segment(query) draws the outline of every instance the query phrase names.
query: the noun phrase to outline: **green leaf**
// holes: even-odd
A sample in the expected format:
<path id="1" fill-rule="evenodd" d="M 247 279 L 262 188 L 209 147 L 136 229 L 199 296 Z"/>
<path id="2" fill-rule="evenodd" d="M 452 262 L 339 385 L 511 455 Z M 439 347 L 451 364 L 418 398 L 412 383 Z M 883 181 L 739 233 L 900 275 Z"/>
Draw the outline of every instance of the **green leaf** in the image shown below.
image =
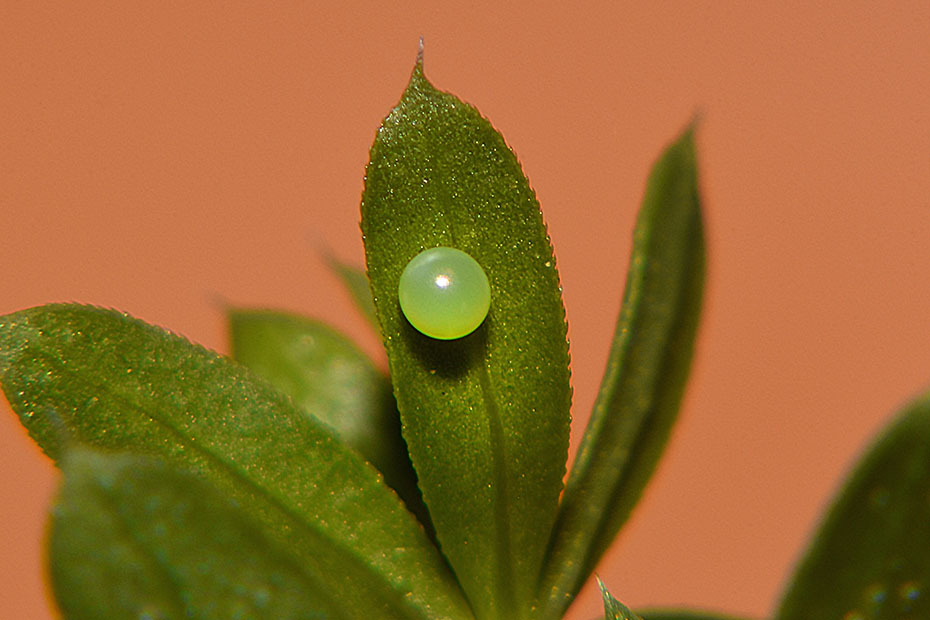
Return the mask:
<path id="1" fill-rule="evenodd" d="M 597 577 L 597 582 L 601 592 L 605 608 L 605 620 L 741 620 L 733 616 L 703 611 L 687 610 L 649 610 L 643 611 L 638 615 L 620 602 L 611 595 L 601 580 Z"/>
<path id="2" fill-rule="evenodd" d="M 377 330 L 379 325 L 375 310 L 368 278 L 363 270 L 342 262 L 330 255 L 326 260 L 330 268 L 340 279 L 353 300 L 357 308 L 364 318 Z"/>
<path id="3" fill-rule="evenodd" d="M 813 620 L 843 618 L 847 620 L 893 620 L 909 618 L 930 618 L 930 396 L 929 392 L 909 407 L 879 438 L 856 467 L 832 506 L 793 578 L 776 617 L 780 620 Z"/>
<path id="4" fill-rule="evenodd" d="M 339 607 L 328 607 L 330 597 L 318 591 L 318 584 L 303 571 L 299 563 L 281 549 L 215 489 L 189 473 L 177 471 L 152 458 L 125 454 L 113 455 L 74 448 L 63 461 L 64 480 L 53 512 L 49 540 L 50 566 L 53 589 L 64 616 L 72 620 L 121 620 L 127 618 L 196 618 L 200 619 L 261 618 L 317 619 L 343 616 Z"/>
<path id="5" fill-rule="evenodd" d="M 268 310 L 229 309 L 228 314 L 232 357 L 288 395 L 307 414 L 331 426 L 338 436 L 382 472 L 386 480 L 421 518 L 426 517 L 405 443 L 401 434 L 400 420 L 390 381 L 375 366 L 372 361 L 345 336 L 325 324 L 292 314 Z"/>
<path id="6" fill-rule="evenodd" d="M 744 620 L 746 619 L 734 616 L 712 612 L 689 610 L 663 610 L 648 610 L 640 611 L 639 613 L 643 620 Z"/>
<path id="7" fill-rule="evenodd" d="M 274 539 L 297 556 L 322 591 L 335 600 L 344 617 L 423 618 L 467 618 L 471 615 L 440 555 L 399 499 L 383 484 L 377 472 L 331 434 L 328 428 L 297 410 L 291 401 L 235 363 L 177 337 L 119 313 L 86 306 L 50 305 L 0 317 L 0 383 L 13 408 L 38 444 L 57 461 L 72 440 L 104 449 L 154 454 L 177 466 L 198 472 L 260 522 Z"/>
<path id="8" fill-rule="evenodd" d="M 426 79 L 418 62 L 401 101 L 385 120 L 372 147 L 362 204 L 362 227 L 369 275 L 408 446 L 440 543 L 479 618 L 525 618 L 534 595 L 544 550 L 554 518 L 567 454 L 570 396 L 566 326 L 554 258 L 536 199 L 515 157 L 502 138 L 477 111 L 451 95 L 437 91 Z M 483 267 L 491 286 L 491 313 L 475 332 L 458 340 L 438 341 L 421 334 L 406 321 L 398 305 L 398 280 L 407 263 L 423 249 L 444 245 L 465 251 Z"/>
<path id="9" fill-rule="evenodd" d="M 605 610 L 605 620 L 643 620 L 631 610 L 616 599 L 609 593 L 606 587 L 600 579 L 596 579 L 601 592 Z"/>
<path id="10" fill-rule="evenodd" d="M 542 618 L 560 618 L 633 509 L 656 466 L 676 418 L 692 356 L 701 303 L 705 257 L 692 128 L 688 129 L 667 149 L 652 170 L 634 232 L 632 254 L 622 306 L 600 391 L 566 486 L 543 575 L 541 594 Z"/>

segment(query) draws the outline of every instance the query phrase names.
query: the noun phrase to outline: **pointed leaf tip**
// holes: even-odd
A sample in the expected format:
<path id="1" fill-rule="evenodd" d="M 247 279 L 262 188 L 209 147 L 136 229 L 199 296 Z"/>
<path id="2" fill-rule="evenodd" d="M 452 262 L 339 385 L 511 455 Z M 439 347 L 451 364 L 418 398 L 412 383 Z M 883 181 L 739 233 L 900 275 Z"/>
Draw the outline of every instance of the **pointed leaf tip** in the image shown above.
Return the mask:
<path id="1" fill-rule="evenodd" d="M 560 618 L 632 511 L 655 468 L 676 419 L 692 357 L 702 299 L 705 260 L 703 231 L 692 123 L 665 150 L 651 170 L 633 236 L 634 240 L 622 303 L 607 364 L 595 405 L 566 485 L 548 553 L 540 593 L 547 619 Z"/>
<path id="2" fill-rule="evenodd" d="M 603 599 L 605 614 L 605 620 L 643 620 L 639 616 L 611 595 L 602 581 L 597 577 L 597 582 Z"/>
<path id="3" fill-rule="evenodd" d="M 566 326 L 555 262 L 537 200 L 515 156 L 498 132 L 474 108 L 435 87 L 416 69 L 398 105 L 389 113 L 372 147 L 361 208 L 367 267 L 408 447 L 439 539 L 479 618 L 520 618 L 528 613 L 557 503 L 567 454 L 570 398 Z M 483 324 L 464 339 L 441 341 L 422 335 L 406 321 L 398 305 L 398 283 L 407 264 L 423 250 L 440 246 L 462 250 L 478 263 L 487 276 L 491 292 L 490 311 Z"/>

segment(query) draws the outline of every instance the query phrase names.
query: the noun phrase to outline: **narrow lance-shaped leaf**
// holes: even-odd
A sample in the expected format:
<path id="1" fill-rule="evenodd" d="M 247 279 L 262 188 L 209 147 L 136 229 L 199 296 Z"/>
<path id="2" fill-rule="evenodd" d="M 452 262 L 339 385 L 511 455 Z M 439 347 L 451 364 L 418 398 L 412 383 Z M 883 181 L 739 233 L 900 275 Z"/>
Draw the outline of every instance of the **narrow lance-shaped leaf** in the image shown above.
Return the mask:
<path id="1" fill-rule="evenodd" d="M 258 527 L 212 487 L 191 474 L 173 469 L 150 457 L 106 454 L 78 448 L 69 451 L 62 465 L 64 480 L 53 512 L 49 537 L 50 570 L 55 594 L 63 615 L 71 620 L 122 620 L 126 618 L 195 618 L 203 620 L 238 618 L 280 618 L 312 620 L 342 616 L 341 609 L 328 607 L 330 597 L 316 591 L 319 584 L 303 572 L 300 563 L 264 535 Z"/>
<path id="2" fill-rule="evenodd" d="M 738 617 L 712 612 L 692 610 L 664 609 L 647 610 L 636 613 L 611 595 L 602 581 L 598 577 L 597 581 L 605 608 L 605 620 L 745 620 Z"/>
<path id="3" fill-rule="evenodd" d="M 317 321 L 281 311 L 237 309 L 228 309 L 231 352 L 234 359 L 252 370 L 290 397 L 307 414 L 331 426 L 341 440 L 354 448 L 383 474 L 387 483 L 396 490 L 423 523 L 428 521 L 401 431 L 400 420 L 390 381 L 359 348 L 340 332 Z"/>
<path id="4" fill-rule="evenodd" d="M 705 258 L 692 128 L 669 146 L 652 170 L 634 232 L 633 245 L 624 298 L 600 391 L 566 486 L 545 567 L 540 598 L 543 618 L 560 618 L 629 515 L 654 470 L 676 418 L 692 356 L 701 303 Z"/>
<path id="5" fill-rule="evenodd" d="M 75 305 L 51 305 L 0 317 L 0 383 L 9 401 L 35 440 L 52 458 L 59 459 L 70 440 L 106 449 L 149 453 L 201 474 L 261 523 L 278 542 L 293 551 L 330 601 L 328 606 L 342 610 L 342 617 L 417 618 L 468 618 L 470 613 L 443 561 L 418 524 L 373 468 L 333 436 L 328 428 L 297 410 L 288 399 L 233 362 L 156 328 L 115 312 Z"/>
<path id="6" fill-rule="evenodd" d="M 611 595 L 604 584 L 598 578 L 597 582 L 601 592 L 605 610 L 605 620 L 643 620 L 631 610 Z"/>
<path id="7" fill-rule="evenodd" d="M 378 320 L 375 313 L 375 309 L 368 278 L 364 271 L 330 256 L 327 260 L 329 267 L 340 279 L 362 316 L 377 330 L 378 326 Z"/>
<path id="8" fill-rule="evenodd" d="M 643 620 L 747 620 L 747 619 L 726 614 L 722 614 L 714 612 L 691 610 L 668 610 L 662 609 L 660 610 L 642 610 L 638 612 Z"/>
<path id="9" fill-rule="evenodd" d="M 506 142 L 476 110 L 428 83 L 418 62 L 401 101 L 385 120 L 372 147 L 362 204 L 362 226 L 369 276 L 408 446 L 439 541 L 479 618 L 524 618 L 528 613 L 556 508 L 567 454 L 570 396 L 566 326 L 554 259 L 536 198 Z M 476 331 L 459 340 L 434 340 L 417 331 L 405 320 L 398 303 L 398 280 L 407 263 L 424 249 L 447 245 L 471 255 L 486 272 L 491 288 L 490 314 Z"/>
<path id="10" fill-rule="evenodd" d="M 841 618 L 852 620 L 888 620 L 930 618 L 930 394 L 926 394 L 912 405 L 884 432 L 855 469 L 828 513 L 790 584 L 776 616 L 778 620 L 823 620 Z"/>

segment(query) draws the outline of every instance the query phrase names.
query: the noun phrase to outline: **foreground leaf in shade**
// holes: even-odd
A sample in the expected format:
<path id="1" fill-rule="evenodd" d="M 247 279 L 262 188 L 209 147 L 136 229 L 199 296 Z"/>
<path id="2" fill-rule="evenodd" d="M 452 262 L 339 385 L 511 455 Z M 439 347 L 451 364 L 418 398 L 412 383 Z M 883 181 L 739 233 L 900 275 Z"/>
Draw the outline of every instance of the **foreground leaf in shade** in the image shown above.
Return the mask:
<path id="1" fill-rule="evenodd" d="M 413 509 L 423 512 L 415 477 L 401 432 L 399 416 L 389 380 L 348 338 L 325 324 L 288 313 L 268 310 L 230 309 L 228 313 L 232 356 L 286 394 L 306 413 L 331 426 L 340 438 L 381 471 L 387 483 L 395 489 Z"/>
<path id="2" fill-rule="evenodd" d="M 471 615 L 440 555 L 414 519 L 373 468 L 335 438 L 328 428 L 296 409 L 287 398 L 234 363 L 178 337 L 116 312 L 76 305 L 50 305 L 0 317 L 0 386 L 31 435 L 53 459 L 61 459 L 71 441 L 111 450 L 148 453 L 203 476 L 266 528 L 268 535 L 295 554 L 323 594 L 332 598 L 328 605 L 343 610 L 343 617 L 414 618 L 466 618 Z"/>
<path id="3" fill-rule="evenodd" d="M 643 620 L 631 610 L 616 599 L 609 593 L 605 585 L 598 579 L 598 585 L 601 592 L 605 610 L 605 620 Z"/>
<path id="4" fill-rule="evenodd" d="M 537 201 L 515 157 L 502 138 L 476 110 L 450 95 L 438 91 L 427 81 L 418 62 L 401 101 L 385 120 L 372 147 L 362 204 L 362 226 L 369 275 L 408 446 L 439 541 L 479 618 L 524 618 L 534 597 L 542 558 L 555 513 L 567 456 L 570 398 L 566 327 L 555 263 Z M 437 246 L 457 247 L 475 259 L 488 275 L 491 291 L 490 314 L 474 333 L 458 340 L 438 341 L 421 334 L 406 321 L 398 305 L 398 280 L 407 263 L 422 251 Z"/>
<path id="5" fill-rule="evenodd" d="M 214 489 L 191 474 L 175 470 L 150 457 L 105 454 L 76 448 L 63 461 L 64 480 L 52 516 L 49 538 L 50 568 L 53 588 L 63 615 L 71 620 L 122 620 L 126 618 L 196 618 L 202 620 L 238 618 L 281 618 L 311 620 L 341 617 L 341 609 L 327 607 L 327 597 L 316 592 L 318 584 L 302 572 L 300 564 L 264 536 L 260 529 Z"/>
<path id="6" fill-rule="evenodd" d="M 560 618 L 632 511 L 657 463 L 676 418 L 691 360 L 701 302 L 705 258 L 693 136 L 690 128 L 660 157 L 650 176 L 636 226 L 624 298 L 601 388 L 565 489 L 543 576 L 541 598 L 544 618 Z"/>
<path id="7" fill-rule="evenodd" d="M 791 582 L 776 618 L 780 620 L 823 620 L 839 618 L 850 620 L 890 620 L 930 618 L 930 393 L 908 408 L 880 437 L 855 469 L 827 515 Z"/>

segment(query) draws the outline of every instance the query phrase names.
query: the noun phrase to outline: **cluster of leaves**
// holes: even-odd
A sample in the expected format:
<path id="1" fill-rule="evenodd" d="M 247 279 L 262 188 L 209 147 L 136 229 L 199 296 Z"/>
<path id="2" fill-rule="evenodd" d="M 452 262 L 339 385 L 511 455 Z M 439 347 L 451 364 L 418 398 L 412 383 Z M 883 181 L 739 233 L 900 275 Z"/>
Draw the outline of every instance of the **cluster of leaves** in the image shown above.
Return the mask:
<path id="1" fill-rule="evenodd" d="M 692 355 L 703 287 L 704 249 L 692 129 L 670 145 L 652 169 L 636 227 L 626 288 L 603 382 L 575 464 L 563 489 L 570 417 L 569 363 L 565 321 L 554 257 L 534 194 L 504 139 L 471 107 L 431 86 L 418 63 L 402 99 L 383 123 L 371 152 L 361 210 L 368 275 L 342 264 L 333 266 L 385 341 L 390 379 L 346 338 L 322 323 L 280 312 L 231 309 L 228 314 L 234 362 L 118 312 L 80 305 L 47 305 L 0 317 L 0 386 L 32 437 L 65 473 L 50 528 L 49 553 L 54 593 L 65 616 L 72 619 L 149 618 L 515 619 L 557 620 L 566 610 L 633 509 L 663 450 L 675 419 Z M 915 404 L 872 450 L 833 509 L 776 615 L 780 619 L 929 617 L 930 593 L 922 590 L 930 574 L 930 397 Z M 457 341 L 434 341 L 411 328 L 397 307 L 397 281 L 404 266 L 418 251 L 441 244 L 465 250 L 485 268 L 492 290 L 491 312 L 479 330 Z M 648 620 L 711 619 L 723 616 L 682 611 L 644 612 Z M 606 618 L 638 618 L 603 589 Z"/>

